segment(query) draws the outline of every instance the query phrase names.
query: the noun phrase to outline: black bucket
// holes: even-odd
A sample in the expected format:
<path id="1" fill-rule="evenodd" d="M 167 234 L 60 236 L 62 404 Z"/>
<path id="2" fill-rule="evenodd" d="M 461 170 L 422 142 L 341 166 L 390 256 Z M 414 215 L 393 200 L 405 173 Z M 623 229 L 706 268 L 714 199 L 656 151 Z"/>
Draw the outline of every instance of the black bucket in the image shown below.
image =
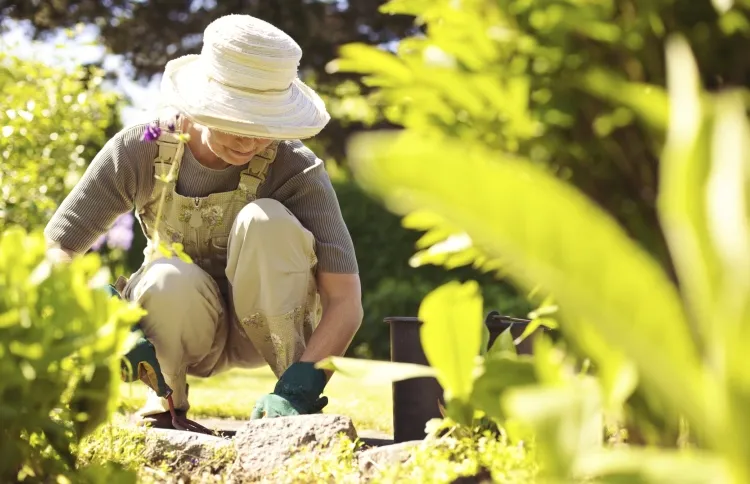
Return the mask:
<path id="1" fill-rule="evenodd" d="M 393 384 L 393 416 L 394 438 L 395 443 L 413 440 L 422 440 L 425 436 L 425 425 L 431 419 L 441 417 L 439 406 L 444 404 L 442 387 L 435 378 L 424 377 L 399 381 Z M 421 345 L 420 334 L 421 321 L 415 317 L 387 317 L 384 321 L 390 325 L 390 337 L 391 361 L 396 362 L 429 365 Z M 509 329 L 514 340 L 522 335 L 530 320 L 507 317 L 494 311 L 489 313 L 485 321 L 490 333 L 489 344 L 490 346 L 500 334 Z M 516 346 L 518 354 L 532 354 L 532 342 L 530 336 Z"/>

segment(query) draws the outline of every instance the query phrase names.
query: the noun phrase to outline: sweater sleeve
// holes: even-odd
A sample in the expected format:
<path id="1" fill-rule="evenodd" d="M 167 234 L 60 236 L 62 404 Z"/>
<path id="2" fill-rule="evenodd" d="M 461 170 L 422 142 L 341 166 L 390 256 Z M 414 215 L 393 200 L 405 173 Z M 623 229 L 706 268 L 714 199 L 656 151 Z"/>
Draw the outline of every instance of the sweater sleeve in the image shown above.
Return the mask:
<path id="1" fill-rule="evenodd" d="M 259 195 L 276 199 L 287 207 L 303 226 L 313 233 L 316 243 L 316 255 L 318 259 L 318 271 L 334 273 L 358 273 L 358 265 L 352 239 L 342 215 L 337 196 L 322 160 L 300 142 L 283 143 L 272 167 L 276 172 L 270 187 L 263 187 L 271 193 L 265 194 L 262 188 Z"/>
<path id="2" fill-rule="evenodd" d="M 149 175 L 152 162 L 158 148 L 153 144 L 142 143 L 139 139 L 146 125 L 138 125 L 122 131 L 109 140 L 92 161 L 79 181 L 65 198 L 52 217 L 46 227 L 44 233 L 51 242 L 57 242 L 64 248 L 80 254 L 89 250 L 96 240 L 110 229 L 117 217 L 132 210 L 148 193 L 149 186 L 153 187 L 153 181 Z"/>

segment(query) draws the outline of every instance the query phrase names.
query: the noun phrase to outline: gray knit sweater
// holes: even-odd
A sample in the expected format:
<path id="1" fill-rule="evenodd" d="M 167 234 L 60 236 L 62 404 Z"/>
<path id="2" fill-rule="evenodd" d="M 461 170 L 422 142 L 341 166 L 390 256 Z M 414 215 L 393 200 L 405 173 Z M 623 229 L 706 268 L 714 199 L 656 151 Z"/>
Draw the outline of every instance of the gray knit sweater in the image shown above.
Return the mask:
<path id="1" fill-rule="evenodd" d="M 45 234 L 52 241 L 77 253 L 85 253 L 100 236 L 106 232 L 120 215 L 143 206 L 149 199 L 154 186 L 153 165 L 158 149 L 157 144 L 140 141 L 147 125 L 143 123 L 124 129 L 112 138 L 95 157 L 81 179 L 62 203 L 46 227 Z M 336 195 L 322 161 L 299 140 L 280 142 L 276 160 L 270 166 L 266 181 L 258 188 L 258 198 L 272 198 L 284 204 L 315 237 L 319 271 L 339 273 L 358 273 L 358 268 L 353 243 L 342 216 Z M 211 169 L 201 164 L 186 145 L 176 187 L 177 193 L 190 197 L 203 197 L 213 193 L 236 190 L 242 172 L 248 166 L 230 166 L 222 170 Z"/>

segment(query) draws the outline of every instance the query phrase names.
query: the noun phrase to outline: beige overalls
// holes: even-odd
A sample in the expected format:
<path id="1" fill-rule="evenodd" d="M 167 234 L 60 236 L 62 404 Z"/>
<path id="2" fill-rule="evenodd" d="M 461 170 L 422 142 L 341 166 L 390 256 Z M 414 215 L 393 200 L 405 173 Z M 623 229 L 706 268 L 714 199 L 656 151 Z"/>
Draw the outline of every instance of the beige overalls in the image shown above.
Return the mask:
<path id="1" fill-rule="evenodd" d="M 299 360 L 321 315 L 314 273 L 316 262 L 314 236 L 279 202 L 272 199 L 256 199 L 257 190 L 275 159 L 278 141 L 253 158 L 235 190 L 199 198 L 182 196 L 175 189 L 184 147 L 176 135 L 164 128 L 158 140 L 159 153 L 154 161 L 155 185 L 150 199 L 136 215 L 149 241 L 143 266 L 122 286 L 123 297 L 138 302 L 148 313 L 141 324 L 145 334 L 153 343 L 167 383 L 174 391 L 175 408 L 187 410 L 186 374 L 205 377 L 233 367 L 251 368 L 268 364 L 278 378 L 291 363 Z M 157 232 L 160 239 L 168 244 L 178 241 L 193 261 L 193 265 L 175 257 L 166 257 L 154 247 Z M 168 410 L 167 401 L 150 392 L 147 403 L 138 413 L 144 416 Z M 158 206 L 162 197 L 164 201 L 157 227 Z"/>

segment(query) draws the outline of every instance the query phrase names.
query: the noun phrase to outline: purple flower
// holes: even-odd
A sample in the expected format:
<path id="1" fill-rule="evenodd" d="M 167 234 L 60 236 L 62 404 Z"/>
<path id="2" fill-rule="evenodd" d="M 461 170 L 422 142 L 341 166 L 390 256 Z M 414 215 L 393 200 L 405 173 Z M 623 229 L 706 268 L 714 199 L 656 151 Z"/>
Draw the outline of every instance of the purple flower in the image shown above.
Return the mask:
<path id="1" fill-rule="evenodd" d="M 98 251 L 104 244 L 106 240 L 106 234 L 103 234 L 97 239 L 91 247 L 92 252 L 93 251 Z"/>
<path id="2" fill-rule="evenodd" d="M 134 215 L 129 212 L 121 215 L 114 222 L 113 226 L 119 227 L 132 228 L 134 221 Z"/>
<path id="3" fill-rule="evenodd" d="M 152 123 L 147 126 L 142 138 L 142 141 L 148 142 L 152 142 L 158 139 L 161 133 L 161 129 L 156 123 Z"/>
<path id="4" fill-rule="evenodd" d="M 107 236 L 107 244 L 110 249 L 116 248 L 120 248 L 127 251 L 131 247 L 133 239 L 133 226 L 134 218 L 132 213 L 125 213 L 118 217 L 115 221 Z"/>
<path id="5" fill-rule="evenodd" d="M 133 239 L 133 230 L 126 227 L 119 227 L 115 226 L 108 232 L 107 239 L 107 244 L 108 248 L 113 249 L 119 248 L 126 251 L 130 249 Z"/>
<path id="6" fill-rule="evenodd" d="M 177 114 L 174 116 L 174 120 L 169 122 L 167 126 L 167 127 L 170 132 L 175 132 L 176 126 L 176 124 L 179 119 L 179 114 Z"/>
<path id="7" fill-rule="evenodd" d="M 126 251 L 130 249 L 133 239 L 133 228 L 134 218 L 132 213 L 125 213 L 117 218 L 108 232 L 100 237 L 92 246 L 90 250 L 97 251 L 106 243 L 108 249 L 114 249 L 119 248 Z"/>

